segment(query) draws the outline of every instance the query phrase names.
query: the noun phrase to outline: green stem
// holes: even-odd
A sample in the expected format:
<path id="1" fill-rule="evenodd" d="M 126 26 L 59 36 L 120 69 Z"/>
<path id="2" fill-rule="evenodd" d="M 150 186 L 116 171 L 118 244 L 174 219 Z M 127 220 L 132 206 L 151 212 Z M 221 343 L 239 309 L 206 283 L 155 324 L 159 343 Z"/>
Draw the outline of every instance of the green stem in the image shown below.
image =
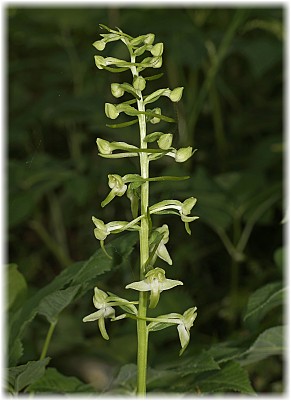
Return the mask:
<path id="1" fill-rule="evenodd" d="M 139 302 L 138 315 L 141 319 L 137 321 L 137 336 L 138 340 L 137 363 L 137 394 L 140 396 L 145 396 L 146 392 L 147 357 L 148 349 L 148 335 L 147 324 L 145 320 L 147 311 L 148 293 L 141 292 L 139 296 Z M 141 219 L 140 238 L 140 280 L 145 279 L 145 266 L 149 256 L 149 224 L 147 215 L 149 200 L 149 182 L 145 181 L 141 186 L 141 214 L 144 217 Z M 146 119 L 145 114 L 139 114 L 138 116 L 140 133 L 140 148 L 147 148 L 147 142 L 145 141 L 146 133 Z M 145 179 L 149 179 L 149 161 L 147 153 L 139 153 L 140 161 L 140 169 L 141 177 Z M 137 100 L 138 111 L 145 112 L 145 108 L 141 91 L 137 94 L 141 100 Z M 134 65 L 131 69 L 133 77 L 139 76 L 137 70 Z M 131 62 L 135 62 L 135 57 L 131 55 Z"/>
<path id="2" fill-rule="evenodd" d="M 42 360 L 46 357 L 48 349 L 52 336 L 53 333 L 57 323 L 57 321 L 51 323 L 48 331 L 47 334 L 43 347 L 40 358 L 40 360 Z"/>

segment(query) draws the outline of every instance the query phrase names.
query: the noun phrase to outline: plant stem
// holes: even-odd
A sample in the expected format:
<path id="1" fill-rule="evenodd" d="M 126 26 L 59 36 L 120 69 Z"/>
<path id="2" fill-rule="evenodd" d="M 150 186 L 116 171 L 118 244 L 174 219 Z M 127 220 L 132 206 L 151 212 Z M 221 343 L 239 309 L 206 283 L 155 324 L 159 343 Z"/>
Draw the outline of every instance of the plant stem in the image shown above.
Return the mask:
<path id="1" fill-rule="evenodd" d="M 137 394 L 140 396 L 145 396 L 146 392 L 147 357 L 148 347 L 148 335 L 147 324 L 144 319 L 146 318 L 148 294 L 142 291 L 139 296 L 139 302 L 138 315 L 141 319 L 137 321 L 137 336 L 138 340 L 137 363 Z M 141 214 L 144 217 L 141 219 L 140 238 L 140 280 L 145 279 L 145 266 L 149 256 L 149 223 L 147 214 L 149 201 L 149 182 L 147 181 L 141 185 Z M 146 135 L 146 119 L 144 114 L 138 115 L 140 134 L 140 148 L 147 148 L 147 143 L 144 139 Z M 148 179 L 149 177 L 149 161 L 146 153 L 140 153 L 140 173 L 143 178 Z M 137 102 L 138 110 L 144 112 L 145 108 L 141 91 L 137 94 L 140 98 Z M 134 78 L 139 75 L 135 66 L 131 68 L 131 70 Z M 135 57 L 131 55 L 131 61 L 135 63 Z"/>
<path id="2" fill-rule="evenodd" d="M 40 358 L 40 360 L 42 360 L 46 357 L 48 349 L 52 336 L 53 333 L 57 323 L 57 321 L 51 323 L 48 331 L 47 334 L 43 347 Z"/>

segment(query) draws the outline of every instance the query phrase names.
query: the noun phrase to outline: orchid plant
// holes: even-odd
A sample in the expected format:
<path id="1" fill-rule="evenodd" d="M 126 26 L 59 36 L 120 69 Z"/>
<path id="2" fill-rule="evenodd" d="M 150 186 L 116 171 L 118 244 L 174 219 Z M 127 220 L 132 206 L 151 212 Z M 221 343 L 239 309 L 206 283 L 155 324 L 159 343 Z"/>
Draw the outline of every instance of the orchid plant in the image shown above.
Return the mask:
<path id="1" fill-rule="evenodd" d="M 149 205 L 149 185 L 151 181 L 182 180 L 190 177 L 177 177 L 171 176 L 149 177 L 149 164 L 167 155 L 179 163 L 187 161 L 195 151 L 191 146 L 177 149 L 172 146 L 173 133 L 156 131 L 147 133 L 147 125 L 157 125 L 160 121 L 175 122 L 172 118 L 163 115 L 159 106 L 149 109 L 148 105 L 154 103 L 162 96 L 168 97 L 172 102 L 179 102 L 183 93 L 183 87 L 158 89 L 152 93 L 144 94 L 148 82 L 159 78 L 162 74 L 148 76 L 144 72 L 148 68 L 158 69 L 162 66 L 163 43 L 154 43 L 155 35 L 151 33 L 134 38 L 118 29 L 114 30 L 104 25 L 99 26 L 107 32 L 100 35 L 103 39 L 95 41 L 93 45 L 98 51 L 103 51 L 109 42 L 120 41 L 127 47 L 130 59 L 128 61 L 112 57 L 95 56 L 95 63 L 98 69 L 104 69 L 114 73 L 130 70 L 132 74 L 132 83 L 111 83 L 111 93 L 117 99 L 128 93 L 133 98 L 118 104 L 105 103 L 105 113 L 108 118 L 115 120 L 122 113 L 134 118 L 124 123 L 108 125 L 109 127 L 116 128 L 138 124 L 140 140 L 139 144 L 130 144 L 123 142 L 111 142 L 97 137 L 97 146 L 101 157 L 112 159 L 132 157 L 139 157 L 140 173 L 127 174 L 123 177 L 114 173 L 108 175 L 109 193 L 100 205 L 105 208 L 116 196 L 120 197 L 126 195 L 130 202 L 132 221 L 114 221 L 107 223 L 93 216 L 94 234 L 107 256 L 111 257 L 106 250 L 104 242 L 109 235 L 129 230 L 138 232 L 140 243 L 140 261 L 139 272 L 140 280 L 126 285 L 126 289 L 138 291 L 139 296 L 137 301 L 129 301 L 95 287 L 93 301 L 94 307 L 98 310 L 83 318 L 84 322 L 98 321 L 100 332 L 105 340 L 109 339 L 105 324 L 106 319 L 113 321 L 128 318 L 137 320 L 137 338 L 138 342 L 137 363 L 137 395 L 146 394 L 146 382 L 148 338 L 150 332 L 161 330 L 173 325 L 177 326 L 181 347 L 180 355 L 185 351 L 190 339 L 190 331 L 197 314 L 196 307 L 189 308 L 183 315 L 174 312 L 152 318 L 147 316 L 147 307 L 153 309 L 157 306 L 162 292 L 184 284 L 180 281 L 167 278 L 165 270 L 155 265 L 159 259 L 172 266 L 172 260 L 166 247 L 169 237 L 169 227 L 165 223 L 160 227 L 155 227 L 152 222 L 153 215 L 162 214 L 174 214 L 180 217 L 185 226 L 187 233 L 191 234 L 189 223 L 199 217 L 190 215 L 197 199 L 192 197 L 183 201 L 175 200 L 164 200 L 153 205 Z M 116 317 L 115 307 L 122 309 L 123 313 Z M 146 53 L 150 55 L 139 60 Z M 154 147 L 147 147 L 155 143 Z"/>

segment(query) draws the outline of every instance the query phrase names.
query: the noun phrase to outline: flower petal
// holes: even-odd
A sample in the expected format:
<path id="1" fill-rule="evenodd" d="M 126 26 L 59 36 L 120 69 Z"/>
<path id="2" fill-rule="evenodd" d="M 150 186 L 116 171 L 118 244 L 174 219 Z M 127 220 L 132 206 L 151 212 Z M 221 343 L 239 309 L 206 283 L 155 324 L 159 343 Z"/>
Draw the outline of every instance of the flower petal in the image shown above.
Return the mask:
<path id="1" fill-rule="evenodd" d="M 136 282 L 134 282 L 129 284 L 124 288 L 128 289 L 132 289 L 143 292 L 146 291 L 150 291 L 151 289 L 151 287 L 149 283 L 148 283 L 144 280 Z"/>
<path id="2" fill-rule="evenodd" d="M 170 265 L 172 265 L 172 260 L 170 256 L 166 247 L 163 242 L 161 242 L 158 247 L 157 250 L 157 256 L 159 257 Z"/>
<path id="3" fill-rule="evenodd" d="M 158 303 L 160 296 L 160 283 L 158 279 L 156 278 L 154 278 L 151 282 L 151 286 L 150 300 L 149 307 L 151 308 L 155 308 Z"/>
<path id="4" fill-rule="evenodd" d="M 95 287 L 94 290 L 93 302 L 94 306 L 98 309 L 100 309 L 104 307 L 106 303 L 106 300 L 108 297 L 107 293 L 103 291 L 97 287 Z"/>
<path id="5" fill-rule="evenodd" d="M 190 339 L 190 334 L 189 332 L 182 323 L 178 325 L 177 328 L 179 335 L 179 337 L 182 349 L 180 352 L 180 356 L 184 352 L 186 348 L 189 343 Z"/>
<path id="6" fill-rule="evenodd" d="M 98 311 L 88 315 L 87 316 L 83 318 L 83 322 L 95 321 L 101 318 L 102 316 L 103 318 L 103 313 L 104 313 L 103 309 L 102 309 L 98 310 Z"/>
<path id="7" fill-rule="evenodd" d="M 160 290 L 161 292 L 165 290 L 167 290 L 173 288 L 178 285 L 183 285 L 183 282 L 182 282 L 178 280 L 166 279 L 161 283 L 160 284 Z"/>

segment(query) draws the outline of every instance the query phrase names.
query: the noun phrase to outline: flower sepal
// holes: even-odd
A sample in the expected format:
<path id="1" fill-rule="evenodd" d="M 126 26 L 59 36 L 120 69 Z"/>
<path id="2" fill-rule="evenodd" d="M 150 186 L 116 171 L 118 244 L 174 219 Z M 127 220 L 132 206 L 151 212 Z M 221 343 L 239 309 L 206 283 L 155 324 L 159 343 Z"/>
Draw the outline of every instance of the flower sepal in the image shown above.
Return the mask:
<path id="1" fill-rule="evenodd" d="M 118 306 L 125 311 L 134 315 L 138 313 L 136 308 L 134 305 L 135 302 L 129 301 L 123 298 L 121 298 L 111 293 L 107 293 L 103 291 L 96 286 L 94 289 L 93 303 L 95 307 L 98 311 L 88 315 L 83 318 L 83 322 L 87 322 L 98 321 L 98 325 L 102 336 L 107 341 L 109 338 L 105 325 L 105 319 L 110 317 L 113 322 L 115 319 L 115 311 L 113 306 Z"/>
<path id="2" fill-rule="evenodd" d="M 165 271 L 158 267 L 151 270 L 145 275 L 145 279 L 140 281 L 128 284 L 125 288 L 128 289 L 132 289 L 143 292 L 150 291 L 150 299 L 149 308 L 155 308 L 158 303 L 160 297 L 160 293 L 165 290 L 171 289 L 178 285 L 183 285 L 182 281 L 167 279 L 165 276 Z"/>
<path id="3" fill-rule="evenodd" d="M 181 346 L 181 349 L 179 355 L 181 356 L 184 352 L 189 344 L 190 338 L 190 330 L 197 316 L 197 307 L 192 307 L 185 311 L 183 315 L 176 313 L 172 313 L 165 315 L 161 315 L 156 318 L 155 317 L 155 321 L 150 322 L 148 326 L 148 331 L 158 331 L 168 327 L 172 325 L 177 324 L 177 328 Z"/>

